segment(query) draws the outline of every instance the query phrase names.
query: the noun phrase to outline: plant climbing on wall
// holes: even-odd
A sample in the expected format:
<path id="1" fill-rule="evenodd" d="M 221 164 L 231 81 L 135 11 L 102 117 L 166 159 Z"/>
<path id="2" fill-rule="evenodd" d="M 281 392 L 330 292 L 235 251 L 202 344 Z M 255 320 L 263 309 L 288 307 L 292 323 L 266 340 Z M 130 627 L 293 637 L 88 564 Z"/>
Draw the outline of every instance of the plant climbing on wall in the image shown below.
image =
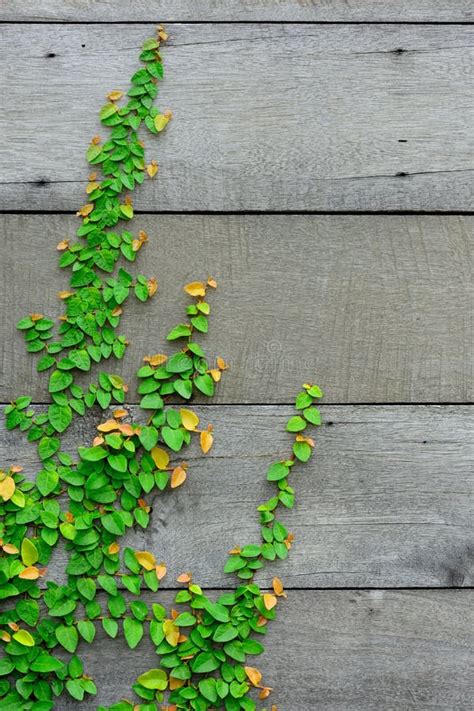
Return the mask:
<path id="1" fill-rule="evenodd" d="M 20 397 L 5 408 L 7 429 L 19 429 L 36 445 L 42 467 L 32 482 L 17 464 L 0 473 L 0 642 L 0 708 L 7 710 L 50 711 L 63 693 L 80 701 L 97 693 L 92 670 L 84 668 L 80 648 L 93 643 L 99 626 L 111 639 L 122 633 L 131 650 L 147 635 L 158 653 L 156 666 L 139 674 L 132 690 L 136 700 L 120 700 L 109 708 L 118 711 L 138 711 L 223 708 L 229 711 L 251 711 L 271 695 L 260 671 L 248 658 L 261 654 L 268 621 L 275 619 L 278 598 L 286 595 L 279 577 L 273 579 L 273 591 L 262 591 L 254 581 L 255 573 L 271 562 L 287 557 L 293 538 L 278 517 L 280 508 L 293 508 L 295 496 L 290 480 L 294 465 L 309 460 L 315 443 L 306 433 L 308 426 L 322 422 L 315 401 L 323 395 L 317 385 L 306 384 L 296 398 L 296 414 L 287 422 L 287 431 L 295 434 L 287 456 L 271 464 L 265 477 L 275 486 L 272 496 L 258 507 L 262 540 L 231 549 L 223 571 L 237 578 L 236 588 L 213 601 L 186 572 L 177 579 L 184 587 L 175 595 L 175 608 L 167 611 L 158 598 L 150 606 L 142 598 L 142 590 L 157 593 L 168 569 L 153 552 L 133 550 L 120 542 L 129 529 L 149 527 L 152 502 L 159 493 L 182 486 L 189 474 L 180 454 L 196 436 L 205 455 L 213 445 L 212 426 L 201 427 L 198 415 L 186 405 L 196 393 L 210 398 L 227 365 L 220 357 L 212 367 L 196 337 L 208 331 L 209 303 L 206 295 L 218 285 L 212 278 L 187 284 L 183 289 L 191 299 L 184 320 L 166 335 L 175 352 L 146 356 L 137 373 L 142 420 L 133 423 L 124 405 L 128 387 L 120 376 L 101 371 L 86 389 L 75 378 L 112 357 L 121 359 L 126 352 L 127 338 L 118 333 L 122 312 L 130 295 L 145 303 L 157 293 L 157 280 L 140 274 L 133 276 L 117 262 L 134 262 L 148 239 L 143 230 L 134 235 L 127 227 L 134 214 L 129 193 L 159 170 L 156 160 L 146 164 L 143 144 L 137 133 L 142 123 L 153 135 L 163 131 L 172 113 L 159 111 L 153 104 L 163 72 L 160 44 L 168 37 L 160 26 L 156 37 L 146 40 L 139 58 L 144 64 L 132 77 L 126 100 L 121 91 L 111 91 L 100 113 L 101 122 L 110 132 L 106 141 L 94 136 L 86 154 L 94 168 L 86 188 L 87 202 L 76 213 L 82 219 L 74 241 L 65 238 L 58 244 L 60 268 L 71 270 L 70 289 L 58 293 L 66 308 L 56 329 L 53 319 L 34 312 L 16 324 L 24 334 L 27 352 L 38 353 L 37 372 L 48 374 L 51 403 L 47 408 L 32 408 L 29 396 Z M 106 411 L 93 442 L 79 447 L 75 459 L 62 448 L 61 437 L 75 419 L 93 407 Z M 48 578 L 47 568 L 55 548 L 62 541 L 67 550 L 66 585 Z"/>

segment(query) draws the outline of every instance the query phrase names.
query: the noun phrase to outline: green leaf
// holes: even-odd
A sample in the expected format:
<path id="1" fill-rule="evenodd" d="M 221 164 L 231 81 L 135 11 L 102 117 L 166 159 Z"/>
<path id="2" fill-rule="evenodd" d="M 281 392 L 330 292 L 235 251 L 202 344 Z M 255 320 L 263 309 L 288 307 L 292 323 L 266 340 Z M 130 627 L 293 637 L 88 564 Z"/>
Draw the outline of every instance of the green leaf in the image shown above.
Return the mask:
<path id="1" fill-rule="evenodd" d="M 62 433 L 68 428 L 72 420 L 72 409 L 67 405 L 60 405 L 53 403 L 48 408 L 48 417 L 49 421 L 56 431 Z"/>
<path id="2" fill-rule="evenodd" d="M 165 365 L 166 371 L 170 373 L 180 373 L 191 369 L 193 365 L 193 361 L 189 356 L 181 352 L 179 352 L 172 355 L 167 361 Z"/>
<path id="3" fill-rule="evenodd" d="M 171 449 L 176 452 L 180 451 L 182 447 L 184 439 L 183 431 L 180 429 L 173 429 L 166 426 L 161 429 L 161 435 L 163 439 L 167 446 Z"/>
<path id="4" fill-rule="evenodd" d="M 107 635 L 113 639 L 117 636 L 118 632 L 118 624 L 116 620 L 112 618 L 104 618 L 102 621 L 102 625 Z"/>
<path id="5" fill-rule="evenodd" d="M 30 668 L 31 671 L 44 673 L 57 671 L 64 668 L 64 663 L 55 657 L 46 653 L 40 653 L 40 655 L 31 663 Z"/>
<path id="6" fill-rule="evenodd" d="M 46 436 L 41 438 L 38 444 L 38 453 L 41 459 L 44 460 L 51 458 L 58 450 L 60 447 L 60 440 L 54 437 L 48 437 Z"/>
<path id="7" fill-rule="evenodd" d="M 281 462 L 272 463 L 267 471 L 267 481 L 278 481 L 282 479 L 287 477 L 289 473 L 289 468 Z"/>
<path id="8" fill-rule="evenodd" d="M 21 559 L 25 566 L 31 566 L 35 564 L 39 559 L 39 555 L 38 550 L 34 542 L 27 538 L 24 538 L 21 544 Z"/>
<path id="9" fill-rule="evenodd" d="M 108 456 L 107 450 L 100 446 L 95 446 L 90 448 L 79 447 L 78 450 L 79 455 L 83 460 L 88 461 L 94 462 L 103 459 Z"/>
<path id="10" fill-rule="evenodd" d="M 13 639 L 17 642 L 23 646 L 27 647 L 31 647 L 35 646 L 35 641 L 32 635 L 27 630 L 21 629 L 13 634 Z"/>
<path id="11" fill-rule="evenodd" d="M 312 450 L 311 446 L 306 442 L 295 442 L 293 446 L 293 452 L 297 459 L 303 462 L 307 462 L 311 456 Z"/>
<path id="12" fill-rule="evenodd" d="M 204 602 L 204 606 L 207 612 L 217 621 L 225 623 L 229 621 L 229 613 L 228 609 L 224 606 L 218 603 L 213 603 L 206 599 Z"/>
<path id="13" fill-rule="evenodd" d="M 212 703 L 216 702 L 218 698 L 216 687 L 216 680 L 212 678 L 206 678 L 208 679 L 203 679 L 198 683 L 199 690 L 202 695 L 206 699 Z"/>
<path id="14" fill-rule="evenodd" d="M 299 432 L 305 429 L 307 425 L 306 421 L 300 416 L 294 416 L 290 418 L 287 424 L 287 428 L 286 428 L 288 432 Z"/>
<path id="15" fill-rule="evenodd" d="M 206 374 L 197 376 L 193 381 L 198 390 L 208 397 L 213 396 L 214 392 L 214 382 L 211 376 L 207 372 Z"/>
<path id="16" fill-rule="evenodd" d="M 86 642 L 92 643 L 95 637 L 96 631 L 95 626 L 93 622 L 89 620 L 80 620 L 77 625 L 79 633 Z"/>
<path id="17" fill-rule="evenodd" d="M 191 626 L 195 625 L 197 621 L 195 617 L 191 613 L 187 612 L 183 612 L 174 620 L 174 624 L 178 626 L 182 626 L 184 627 Z"/>
<path id="18" fill-rule="evenodd" d="M 38 474 L 36 478 L 36 484 L 40 493 L 45 497 L 52 493 L 56 487 L 59 481 L 59 474 L 55 469 L 49 470 L 42 469 Z"/>
<path id="19" fill-rule="evenodd" d="M 321 424 L 321 414 L 317 407 L 309 407 L 304 410 L 303 414 L 306 420 L 312 424 L 317 426 Z"/>
<path id="20" fill-rule="evenodd" d="M 151 451 L 156 445 L 158 441 L 158 430 L 154 427 L 149 426 L 145 426 L 140 429 L 139 438 L 140 442 L 147 451 Z"/>
<path id="21" fill-rule="evenodd" d="M 113 103 L 108 103 L 102 107 L 99 113 L 99 116 L 101 120 L 106 119 L 113 115 L 114 114 L 118 111 L 118 107 Z"/>
<path id="22" fill-rule="evenodd" d="M 195 329 L 201 332 L 208 333 L 208 322 L 207 317 L 201 314 L 191 319 L 191 323 Z"/>
<path id="23" fill-rule="evenodd" d="M 139 621 L 133 618 L 125 618 L 123 622 L 123 626 L 124 634 L 128 646 L 132 649 L 136 648 L 143 636 L 143 624 Z"/>
<path id="24" fill-rule="evenodd" d="M 101 518 L 101 522 L 104 528 L 108 531 L 114 535 L 121 536 L 125 533 L 125 525 L 124 521 L 122 517 L 118 512 L 114 512 L 114 513 L 106 515 Z"/>
<path id="25" fill-rule="evenodd" d="M 246 566 L 246 561 L 241 558 L 240 556 L 236 555 L 231 555 L 228 559 L 224 567 L 224 572 L 229 573 L 234 572 Z"/>
<path id="26" fill-rule="evenodd" d="M 69 626 L 63 625 L 56 628 L 55 632 L 56 638 L 67 652 L 74 653 L 77 647 L 79 640 L 77 629 L 71 625 Z"/>
<path id="27" fill-rule="evenodd" d="M 138 683 L 145 688 L 148 689 L 163 691 L 167 688 L 168 683 L 168 679 L 167 675 L 165 671 L 161 669 L 151 669 L 137 678 L 137 683 Z"/>
<path id="28" fill-rule="evenodd" d="M 154 410 L 163 408 L 163 401 L 158 393 L 149 393 L 142 398 L 140 402 L 140 407 L 144 409 L 150 409 Z"/>
<path id="29" fill-rule="evenodd" d="M 116 471 L 123 473 L 127 472 L 128 465 L 128 461 L 124 454 L 112 454 L 107 457 L 107 461 L 112 468 Z"/>
<path id="30" fill-rule="evenodd" d="M 175 340 L 179 338 L 185 337 L 189 337 L 192 333 L 191 329 L 188 325 L 184 324 L 179 324 L 169 332 L 167 336 L 167 340 Z"/>
<path id="31" fill-rule="evenodd" d="M 80 594 L 89 601 L 93 600 L 96 594 L 96 585 L 93 579 L 89 578 L 80 578 L 77 582 L 77 587 Z"/>
<path id="32" fill-rule="evenodd" d="M 60 392 L 65 389 L 71 385 L 73 381 L 73 377 L 71 373 L 66 371 L 56 370 L 50 374 L 49 384 L 48 388 L 50 393 Z"/>
<path id="33" fill-rule="evenodd" d="M 174 381 L 173 385 L 175 390 L 179 395 L 185 399 L 189 399 L 192 395 L 192 384 L 191 380 L 185 380 L 179 379 Z"/>
<path id="34" fill-rule="evenodd" d="M 38 603 L 34 600 L 24 599 L 19 601 L 16 605 L 15 609 L 20 619 L 27 624 L 33 627 L 37 624 L 39 617 L 39 607 Z"/>
<path id="35" fill-rule="evenodd" d="M 219 661 L 209 652 L 201 652 L 192 660 L 191 665 L 192 671 L 195 673 L 206 673 L 211 672 L 215 670 L 219 667 Z"/>

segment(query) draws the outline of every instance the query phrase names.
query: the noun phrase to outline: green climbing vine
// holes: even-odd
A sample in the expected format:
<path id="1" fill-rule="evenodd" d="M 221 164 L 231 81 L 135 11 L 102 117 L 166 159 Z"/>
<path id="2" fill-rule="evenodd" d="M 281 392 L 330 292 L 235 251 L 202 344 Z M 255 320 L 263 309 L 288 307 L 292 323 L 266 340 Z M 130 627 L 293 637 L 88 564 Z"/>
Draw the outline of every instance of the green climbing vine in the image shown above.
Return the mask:
<path id="1" fill-rule="evenodd" d="M 120 540 L 132 527 L 148 528 L 152 502 L 159 493 L 185 484 L 188 464 L 176 459 L 196 435 L 205 454 L 213 445 L 212 426 L 199 429 L 199 418 L 193 410 L 168 404 L 179 398 L 186 404 L 196 392 L 210 398 L 227 365 L 220 357 L 212 368 L 196 336 L 207 332 L 210 307 L 206 294 L 217 286 L 214 279 L 192 282 L 183 288 L 191 299 L 184 320 L 166 335 L 175 352 L 145 357 L 137 375 L 144 422 L 133 422 L 123 406 L 128 388 L 120 376 L 103 372 L 85 389 L 74 377 L 111 357 L 123 358 L 128 340 L 117 332 L 124 306 L 131 294 L 144 303 L 157 292 L 157 280 L 139 274 L 133 277 L 118 261 L 134 262 L 148 235 L 141 230 L 136 237 L 126 228 L 134 213 L 128 193 L 159 170 L 156 161 L 145 164 L 144 148 L 137 132 L 142 123 L 154 134 L 162 132 L 172 115 L 153 106 L 163 72 L 160 44 L 168 37 L 160 26 L 156 38 L 146 39 L 140 56 L 143 66 L 133 75 L 124 105 L 121 91 L 110 91 L 99 118 L 110 134 L 105 143 L 95 136 L 87 151 L 87 161 L 96 167 L 87 184 L 87 203 L 76 213 L 82 219 L 74 241 L 61 240 L 59 267 L 71 270 L 70 289 L 58 293 L 66 308 L 56 329 L 54 320 L 35 312 L 16 324 L 24 334 L 27 352 L 40 354 L 36 370 L 49 373 L 50 406 L 33 409 L 30 396 L 20 397 L 5 408 L 7 429 L 20 429 L 30 442 L 36 442 L 41 466 L 34 483 L 23 476 L 20 465 L 0 472 L 0 642 L 0 708 L 7 710 L 49 711 L 63 693 L 80 700 L 97 693 L 96 686 L 80 658 L 82 644 L 92 644 L 99 626 L 112 639 L 121 631 L 131 650 L 147 635 L 158 653 L 156 667 L 139 675 L 132 689 L 139 701 L 121 700 L 108 708 L 117 711 L 137 711 L 224 708 L 228 711 L 251 711 L 272 692 L 263 682 L 261 673 L 247 658 L 262 653 L 267 622 L 275 618 L 278 597 L 286 596 L 280 579 L 273 578 L 273 591 L 262 591 L 253 580 L 256 572 L 275 559 L 286 559 L 293 537 L 277 517 L 280 507 L 293 508 L 295 495 L 289 478 L 296 463 L 309 460 L 315 443 L 306 433 L 308 426 L 321 424 L 320 412 L 313 403 L 323 394 L 316 385 L 305 384 L 295 400 L 297 412 L 286 425 L 295 438 L 287 457 L 270 465 L 266 477 L 275 487 L 272 497 L 258 507 L 262 540 L 232 549 L 223 570 L 239 579 L 236 588 L 212 601 L 187 572 L 177 579 L 184 586 L 175 596 L 176 609 L 166 610 L 158 601 L 149 605 L 140 598 L 144 589 L 156 594 L 167 568 L 152 552 L 122 547 Z M 77 417 L 95 406 L 107 411 L 90 446 L 79 446 L 76 460 L 62 449 L 61 436 Z M 67 550 L 66 585 L 47 578 L 47 568 L 56 545 L 62 541 Z"/>

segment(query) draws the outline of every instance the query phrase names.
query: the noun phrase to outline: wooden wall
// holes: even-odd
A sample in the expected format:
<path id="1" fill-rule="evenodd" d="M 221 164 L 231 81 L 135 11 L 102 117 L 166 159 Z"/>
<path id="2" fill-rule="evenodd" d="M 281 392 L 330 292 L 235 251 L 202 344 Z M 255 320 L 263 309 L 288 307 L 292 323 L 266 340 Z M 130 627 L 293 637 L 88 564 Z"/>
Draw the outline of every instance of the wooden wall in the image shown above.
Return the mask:
<path id="1" fill-rule="evenodd" d="M 261 663 L 279 711 L 470 710 L 474 691 L 469 665 L 472 610 L 473 378 L 473 118 L 474 8 L 467 0 L 374 1 L 314 0 L 38 1 L 3 0 L 0 9 L 1 150 L 0 237 L 0 403 L 29 392 L 37 403 L 47 403 L 47 392 L 14 325 L 27 312 L 59 313 L 56 294 L 67 282 L 56 266 L 55 243 L 73 233 L 88 173 L 83 151 L 99 128 L 97 112 L 108 89 L 125 87 L 140 45 L 158 21 L 169 21 L 161 106 L 173 108 L 175 119 L 158 140 L 147 139 L 148 156 L 160 160 L 160 176 L 136 191 L 137 225 L 152 237 L 138 263 L 158 277 L 162 294 L 146 306 L 129 306 L 122 328 L 132 342 L 126 359 L 114 368 L 130 380 L 142 354 L 161 350 L 163 335 L 180 318 L 185 301 L 181 284 L 210 273 L 219 281 L 207 345 L 231 363 L 212 406 L 199 404 L 199 413 L 215 425 L 216 445 L 205 460 L 192 448 L 193 475 L 182 490 L 162 499 L 150 529 L 129 541 L 153 550 L 170 565 L 170 578 L 191 567 L 197 580 L 213 590 L 227 585 L 221 572 L 226 550 L 257 532 L 255 505 L 265 494 L 264 466 L 286 450 L 288 439 L 283 430 L 295 392 L 303 381 L 316 380 L 326 391 L 316 457 L 300 474 L 297 507 L 285 517 L 297 540 L 289 558 L 277 567 L 289 593 Z M 111 703 L 127 692 L 137 675 L 153 664 L 153 651 L 144 643 L 131 655 L 120 641 L 102 640 L 84 651 L 88 671 L 98 680 L 98 703 Z M 0 460 L 5 465 L 21 460 L 32 477 L 38 464 L 33 447 L 25 447 L 18 433 L 5 432 L 1 415 Z M 66 437 L 70 451 L 92 436 L 98 413 L 80 421 Z M 65 553 L 59 551 L 51 571 L 60 577 Z M 61 709 L 77 708 L 64 700 Z"/>

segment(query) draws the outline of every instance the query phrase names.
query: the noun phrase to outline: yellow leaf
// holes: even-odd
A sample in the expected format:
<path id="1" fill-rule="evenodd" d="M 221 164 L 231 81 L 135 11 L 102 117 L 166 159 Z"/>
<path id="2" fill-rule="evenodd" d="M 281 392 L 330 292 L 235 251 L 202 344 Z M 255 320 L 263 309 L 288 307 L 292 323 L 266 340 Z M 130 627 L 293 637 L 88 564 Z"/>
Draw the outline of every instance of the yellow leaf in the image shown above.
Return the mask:
<path id="1" fill-rule="evenodd" d="M 39 554 L 37 549 L 35 545 L 32 541 L 27 538 L 24 538 L 21 545 L 21 555 L 22 561 L 25 566 L 33 566 L 37 562 L 39 558 Z"/>
<path id="2" fill-rule="evenodd" d="M 218 369 L 213 369 L 209 371 L 209 373 L 214 381 L 214 382 L 218 382 L 221 380 L 222 374 L 220 370 Z"/>
<path id="3" fill-rule="evenodd" d="M 195 281 L 197 282 L 192 282 L 187 284 L 183 287 L 184 291 L 191 296 L 196 297 L 201 297 L 205 296 L 206 291 L 206 287 L 204 283 L 199 281 Z"/>
<path id="4" fill-rule="evenodd" d="M 13 495 L 15 491 L 15 483 L 13 477 L 8 476 L 0 482 L 0 497 L 5 501 L 10 500 Z"/>
<path id="5" fill-rule="evenodd" d="M 26 630 L 20 630 L 13 635 L 13 639 L 19 643 L 24 646 L 31 647 L 35 646 L 35 641 L 31 634 Z"/>
<path id="6" fill-rule="evenodd" d="M 7 643 L 11 641 L 11 636 L 6 630 L 0 632 L 0 639 L 1 639 Z"/>
<path id="7" fill-rule="evenodd" d="M 86 194 L 90 194 L 100 187 L 100 183 L 99 183 L 95 181 L 92 181 L 88 183 L 86 187 Z"/>
<path id="8" fill-rule="evenodd" d="M 148 174 L 151 178 L 155 176 L 157 174 L 158 170 L 158 165 L 156 161 L 157 160 L 152 160 L 151 163 L 146 166 L 146 170 Z"/>
<path id="9" fill-rule="evenodd" d="M 213 435 L 208 431 L 202 431 L 200 434 L 200 445 L 203 452 L 205 455 L 211 449 L 213 442 Z"/>
<path id="10" fill-rule="evenodd" d="M 278 577 L 274 577 L 272 582 L 272 586 L 275 594 L 278 596 L 287 598 L 286 592 L 285 594 L 284 589 L 282 581 Z"/>
<path id="11" fill-rule="evenodd" d="M 39 578 L 40 576 L 40 571 L 34 566 L 30 566 L 28 567 L 27 567 L 20 573 L 18 577 L 22 579 L 31 580 L 35 580 Z"/>
<path id="12" fill-rule="evenodd" d="M 93 210 L 94 208 L 94 204 L 92 203 L 88 203 L 80 208 L 76 213 L 76 216 L 81 216 L 85 217 L 90 214 Z"/>
<path id="13" fill-rule="evenodd" d="M 183 408 L 179 410 L 184 428 L 190 431 L 194 431 L 199 423 L 199 418 L 196 413 L 190 410 Z"/>
<path id="14" fill-rule="evenodd" d="M 34 314 L 30 314 L 30 316 L 31 320 L 35 322 L 40 320 L 45 317 L 44 316 L 42 313 L 32 313 Z"/>
<path id="15" fill-rule="evenodd" d="M 128 415 L 128 411 L 122 408 L 119 408 L 113 411 L 113 417 L 116 419 L 120 419 Z"/>
<path id="16" fill-rule="evenodd" d="M 272 690 L 270 687 L 264 687 L 259 694 L 259 699 L 262 700 L 266 699 L 270 694 Z M 275 709 L 277 708 L 275 707 L 274 707 Z"/>
<path id="17" fill-rule="evenodd" d="M 114 420 L 116 419 L 110 419 L 105 422 L 98 425 L 97 427 L 98 431 L 105 433 L 107 433 L 118 429 L 119 428 L 119 424 Z"/>
<path id="18" fill-rule="evenodd" d="M 183 484 L 187 477 L 186 471 L 183 467 L 179 466 L 173 470 L 171 478 L 171 488 L 177 488 Z"/>
<path id="19" fill-rule="evenodd" d="M 62 291 L 58 292 L 58 297 L 63 300 L 68 298 L 74 295 L 74 292 L 68 291 Z"/>
<path id="20" fill-rule="evenodd" d="M 69 240 L 65 239 L 64 239 L 57 244 L 56 249 L 59 251 L 63 251 L 67 249 L 69 245 Z"/>
<path id="21" fill-rule="evenodd" d="M 258 686 L 262 679 L 262 673 L 256 668 L 251 667 L 247 666 L 244 666 L 244 670 L 249 680 L 253 686 Z"/>
<path id="22" fill-rule="evenodd" d="M 153 570 L 156 565 L 156 560 L 154 556 L 151 552 L 145 551 L 136 551 L 135 556 L 140 565 L 148 571 Z"/>
<path id="23" fill-rule="evenodd" d="M 120 551 L 120 547 L 118 543 L 114 542 L 110 544 L 108 548 L 108 552 L 110 555 L 114 555 L 118 553 Z"/>
<path id="24" fill-rule="evenodd" d="M 164 113 L 159 113 L 154 119 L 154 124 L 157 131 L 160 132 L 165 128 L 169 121 L 171 117 L 171 115 Z"/>
<path id="25" fill-rule="evenodd" d="M 165 633 L 165 637 L 167 642 L 172 646 L 177 646 L 180 634 L 179 627 L 175 625 L 171 619 L 166 619 L 163 623 L 163 629 Z"/>
<path id="26" fill-rule="evenodd" d="M 275 607 L 277 603 L 277 599 L 275 595 L 269 593 L 265 593 L 263 596 L 264 605 L 267 610 L 271 610 Z"/>
<path id="27" fill-rule="evenodd" d="M 106 96 L 106 98 L 113 102 L 118 100 L 123 96 L 123 92 L 119 90 L 111 90 Z"/>
<path id="28" fill-rule="evenodd" d="M 158 447 L 154 447 L 150 453 L 154 462 L 158 469 L 162 470 L 166 469 L 169 463 L 169 454 L 163 449 Z"/>
<path id="29" fill-rule="evenodd" d="M 10 543 L 7 543 L 2 546 L 4 552 L 8 554 L 15 554 L 19 553 L 19 552 L 18 548 L 14 545 Z"/>
<path id="30" fill-rule="evenodd" d="M 154 367 L 159 366 L 165 362 L 169 358 L 165 354 L 161 354 L 159 353 L 151 356 L 147 356 L 143 358 L 144 361 L 149 363 L 150 365 Z"/>

